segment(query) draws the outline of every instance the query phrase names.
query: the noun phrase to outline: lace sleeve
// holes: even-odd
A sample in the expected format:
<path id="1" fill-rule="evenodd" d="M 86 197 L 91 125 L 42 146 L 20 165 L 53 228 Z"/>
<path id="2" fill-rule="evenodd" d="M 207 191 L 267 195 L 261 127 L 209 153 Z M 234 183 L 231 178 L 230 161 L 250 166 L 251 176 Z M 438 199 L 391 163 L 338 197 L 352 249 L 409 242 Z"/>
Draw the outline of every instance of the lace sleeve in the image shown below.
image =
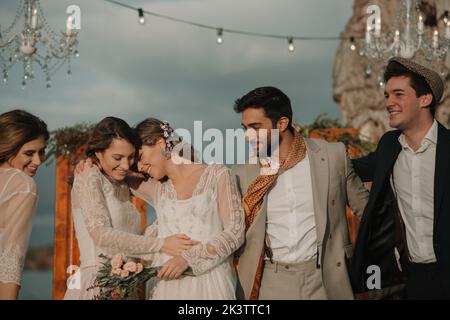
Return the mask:
<path id="1" fill-rule="evenodd" d="M 158 234 L 157 222 L 155 220 L 155 222 L 146 228 L 144 232 L 144 236 L 147 237 L 153 238 L 157 238 Z M 151 261 L 155 260 L 155 259 L 159 253 L 151 253 L 144 255 L 140 255 L 139 257 L 145 260 Z"/>
<path id="2" fill-rule="evenodd" d="M 145 201 L 153 206 L 157 205 L 156 204 L 156 196 L 160 182 L 153 179 L 149 179 L 146 181 L 142 178 L 137 176 L 127 175 L 126 181 L 133 195 Z"/>
<path id="3" fill-rule="evenodd" d="M 100 170 L 94 166 L 93 168 L 87 168 L 80 174 L 76 176 L 73 187 L 75 193 L 77 193 L 80 200 L 81 209 L 86 227 L 95 244 L 110 251 L 114 251 L 132 255 L 137 255 L 158 252 L 162 246 L 164 241 L 163 239 L 142 236 L 122 231 L 112 227 L 109 213 L 103 189 L 103 184 Z"/>
<path id="4" fill-rule="evenodd" d="M 36 188 L 34 184 L 34 190 L 17 192 L 8 196 L 9 199 L 2 205 L 1 211 L 1 215 L 4 219 L 5 224 L 2 224 L 2 230 L 0 230 L 0 282 L 5 283 L 10 283 L 21 284 L 21 277 L 30 235 L 37 202 Z"/>
<path id="5" fill-rule="evenodd" d="M 158 235 L 158 226 L 156 221 L 153 223 L 145 229 L 144 236 L 149 237 L 157 237 Z"/>
<path id="6" fill-rule="evenodd" d="M 218 205 L 221 219 L 224 227 L 223 231 L 210 241 L 206 243 L 201 243 L 182 253 L 182 257 L 186 259 L 193 272 L 197 275 L 202 274 L 220 264 L 226 259 L 243 244 L 245 236 L 245 227 L 244 216 L 240 198 L 237 187 L 235 178 L 233 178 L 229 170 L 225 168 L 226 169 L 219 174 L 218 183 L 216 191 L 218 196 Z"/>

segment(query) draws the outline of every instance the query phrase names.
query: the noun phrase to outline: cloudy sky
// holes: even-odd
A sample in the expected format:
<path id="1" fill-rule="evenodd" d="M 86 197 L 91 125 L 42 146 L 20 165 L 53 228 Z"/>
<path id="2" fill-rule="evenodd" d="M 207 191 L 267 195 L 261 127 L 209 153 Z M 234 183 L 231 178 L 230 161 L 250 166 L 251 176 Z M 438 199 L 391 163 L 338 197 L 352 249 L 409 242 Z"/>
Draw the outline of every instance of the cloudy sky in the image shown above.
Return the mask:
<path id="1" fill-rule="evenodd" d="M 46 120 L 51 130 L 81 122 L 96 122 L 106 116 L 121 117 L 132 125 L 149 116 L 169 120 L 174 127 L 192 128 L 194 120 L 203 120 L 203 128 L 240 128 L 240 117 L 232 109 L 234 100 L 255 87 L 266 85 L 278 86 L 291 98 L 295 120 L 301 123 L 310 123 L 320 112 L 327 112 L 331 117 L 342 118 L 338 108 L 332 99 L 332 66 L 338 41 L 295 42 L 295 53 L 288 53 L 286 40 L 257 38 L 224 33 L 224 44 L 217 46 L 215 31 L 202 29 L 148 16 L 144 27 L 137 23 L 137 13 L 101 0 L 40 0 L 48 21 L 56 32 L 65 30 L 66 7 L 74 3 L 81 8 L 81 31 L 79 37 L 80 57 L 73 61 L 71 77 L 62 69 L 53 77 L 51 89 L 46 89 L 44 78 L 40 75 L 23 90 L 21 86 L 22 67 L 18 65 L 11 71 L 8 84 L 0 83 L 0 113 L 20 106 Z M 285 35 L 338 36 L 352 13 L 352 0 L 172 0 L 150 1 L 121 0 L 131 5 L 164 14 L 219 27 Z M 54 166 L 40 168 L 37 178 L 41 197 L 30 245 L 51 244 L 53 239 L 54 183 Z M 3 29 L 11 23 L 16 9 L 17 0 L 1 0 L 0 5 L 0 23 Z"/>

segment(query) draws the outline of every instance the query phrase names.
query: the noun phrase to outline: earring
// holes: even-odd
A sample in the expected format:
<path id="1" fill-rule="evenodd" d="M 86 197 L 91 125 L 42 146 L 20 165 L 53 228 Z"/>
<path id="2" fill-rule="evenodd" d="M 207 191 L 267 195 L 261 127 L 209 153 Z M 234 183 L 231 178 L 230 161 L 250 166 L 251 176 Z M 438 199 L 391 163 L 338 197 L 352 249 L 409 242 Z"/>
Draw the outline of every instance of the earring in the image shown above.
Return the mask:
<path id="1" fill-rule="evenodd" d="M 161 153 L 163 157 L 167 160 L 169 160 L 171 156 L 170 155 L 165 149 L 161 149 Z"/>

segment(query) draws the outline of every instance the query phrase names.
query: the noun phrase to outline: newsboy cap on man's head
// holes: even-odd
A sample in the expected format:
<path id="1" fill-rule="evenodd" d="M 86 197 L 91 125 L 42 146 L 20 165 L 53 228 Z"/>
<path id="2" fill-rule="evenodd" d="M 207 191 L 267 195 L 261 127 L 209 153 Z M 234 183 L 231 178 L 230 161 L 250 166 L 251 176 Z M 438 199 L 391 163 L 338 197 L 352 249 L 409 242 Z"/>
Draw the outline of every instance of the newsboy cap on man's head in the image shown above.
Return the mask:
<path id="1" fill-rule="evenodd" d="M 433 94 L 436 103 L 439 103 L 443 95 L 444 89 L 444 84 L 440 76 L 434 71 L 424 66 L 409 59 L 398 57 L 394 57 L 389 60 L 388 65 L 393 62 L 395 62 L 401 65 L 410 71 L 423 77 L 429 86 Z"/>

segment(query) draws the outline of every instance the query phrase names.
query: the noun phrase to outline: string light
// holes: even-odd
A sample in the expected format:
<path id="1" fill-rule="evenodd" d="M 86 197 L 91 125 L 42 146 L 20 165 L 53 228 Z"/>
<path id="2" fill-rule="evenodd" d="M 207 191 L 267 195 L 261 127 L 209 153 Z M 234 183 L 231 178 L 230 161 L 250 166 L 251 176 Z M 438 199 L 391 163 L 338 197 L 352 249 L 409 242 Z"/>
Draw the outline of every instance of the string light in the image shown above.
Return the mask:
<path id="1" fill-rule="evenodd" d="M 351 43 L 350 47 L 351 51 L 355 51 L 356 49 L 355 41 L 354 37 L 350 37 L 350 41 Z"/>
<path id="2" fill-rule="evenodd" d="M 441 18 L 443 21 L 446 26 L 449 21 L 449 11 L 447 10 L 445 10 L 441 17 Z"/>
<path id="3" fill-rule="evenodd" d="M 145 20 L 144 13 L 142 8 L 139 8 L 138 10 L 139 22 L 142 26 L 143 25 L 145 24 Z"/>
<path id="4" fill-rule="evenodd" d="M 378 77 L 378 84 L 379 88 L 383 88 L 385 84 L 384 82 L 384 78 L 382 74 L 379 74 Z"/>
<path id="5" fill-rule="evenodd" d="M 294 44 L 294 40 L 293 37 L 288 37 L 288 51 L 290 52 L 294 52 L 295 48 Z"/>
<path id="6" fill-rule="evenodd" d="M 175 22 L 193 26 L 200 28 L 212 30 L 216 31 L 217 37 L 216 41 L 218 45 L 223 43 L 223 33 L 225 32 L 229 33 L 262 38 L 282 39 L 286 39 L 285 35 L 256 32 L 235 29 L 219 28 L 216 26 L 208 25 L 196 22 L 178 18 L 142 9 L 143 8 L 136 8 L 128 4 L 115 0 L 103 0 L 105 1 L 131 10 L 138 11 L 139 15 L 139 23 L 144 25 L 145 21 L 144 14 Z M 317 40 L 322 41 L 331 41 L 348 40 L 351 38 L 339 36 L 329 37 L 295 36 L 290 36 L 288 39 L 288 48 L 289 52 L 295 51 L 294 40 L 311 41 Z M 363 37 L 351 37 L 354 39 L 363 39 Z"/>
<path id="7" fill-rule="evenodd" d="M 216 41 L 219 45 L 223 43 L 223 30 L 222 28 L 218 28 L 217 31 L 217 41 Z"/>

